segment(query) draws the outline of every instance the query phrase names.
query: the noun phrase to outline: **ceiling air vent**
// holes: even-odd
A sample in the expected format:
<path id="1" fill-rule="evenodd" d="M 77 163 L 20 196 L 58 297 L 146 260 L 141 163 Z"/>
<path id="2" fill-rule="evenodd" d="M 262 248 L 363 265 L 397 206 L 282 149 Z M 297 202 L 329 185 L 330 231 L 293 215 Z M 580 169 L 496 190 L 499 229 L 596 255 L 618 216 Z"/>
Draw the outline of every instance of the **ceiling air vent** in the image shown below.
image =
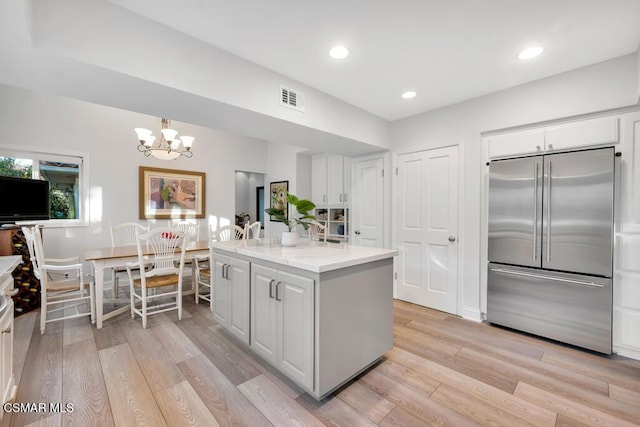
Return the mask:
<path id="1" fill-rule="evenodd" d="M 281 90 L 280 105 L 295 109 L 299 111 L 304 111 L 304 94 L 299 92 L 294 91 L 288 88 L 281 86 Z"/>

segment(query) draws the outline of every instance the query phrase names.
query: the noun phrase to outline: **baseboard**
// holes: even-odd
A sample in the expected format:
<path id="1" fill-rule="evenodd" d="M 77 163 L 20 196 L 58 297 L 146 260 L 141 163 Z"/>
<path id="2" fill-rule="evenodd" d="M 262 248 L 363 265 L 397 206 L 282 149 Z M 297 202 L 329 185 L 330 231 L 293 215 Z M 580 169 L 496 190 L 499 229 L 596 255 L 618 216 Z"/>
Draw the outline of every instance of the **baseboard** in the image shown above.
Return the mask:
<path id="1" fill-rule="evenodd" d="M 622 356 L 637 360 L 640 360 L 640 351 L 633 349 L 630 348 L 617 346 L 613 346 L 613 352 L 621 356 Z"/>
<path id="2" fill-rule="evenodd" d="M 466 319 L 478 322 L 482 322 L 484 319 L 483 313 L 479 310 L 480 309 L 469 307 L 468 306 L 463 308 L 463 318 Z"/>

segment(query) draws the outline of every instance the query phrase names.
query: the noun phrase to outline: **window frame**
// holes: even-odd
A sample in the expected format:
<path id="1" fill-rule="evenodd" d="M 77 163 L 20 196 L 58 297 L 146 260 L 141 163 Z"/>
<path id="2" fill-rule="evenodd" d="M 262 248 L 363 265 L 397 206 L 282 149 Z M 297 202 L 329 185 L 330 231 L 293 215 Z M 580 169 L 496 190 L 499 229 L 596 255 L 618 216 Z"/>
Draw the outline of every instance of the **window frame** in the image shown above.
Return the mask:
<path id="1" fill-rule="evenodd" d="M 19 221 L 15 224 L 23 224 L 25 223 L 42 225 L 46 228 L 62 228 L 80 226 L 87 226 L 89 222 L 89 166 L 88 153 L 68 150 L 53 150 L 45 148 L 25 147 L 21 147 L 9 145 L 0 145 L 0 157 L 7 157 L 25 159 L 29 159 L 33 161 L 33 178 L 40 179 L 40 162 L 44 161 L 74 163 L 79 165 L 78 173 L 79 177 L 78 183 L 79 187 L 79 202 L 78 204 L 79 214 L 77 219 L 55 219 L 31 221 Z"/>

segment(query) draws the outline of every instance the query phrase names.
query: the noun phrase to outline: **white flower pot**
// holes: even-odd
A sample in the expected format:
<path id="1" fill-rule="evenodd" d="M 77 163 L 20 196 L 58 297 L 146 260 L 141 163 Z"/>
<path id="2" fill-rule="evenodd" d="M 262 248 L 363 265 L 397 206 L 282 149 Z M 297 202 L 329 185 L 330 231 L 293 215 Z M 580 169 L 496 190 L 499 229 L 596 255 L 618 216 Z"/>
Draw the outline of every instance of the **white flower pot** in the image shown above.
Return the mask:
<path id="1" fill-rule="evenodd" d="M 281 245 L 284 246 L 289 247 L 293 247 L 297 245 L 298 241 L 298 234 L 295 232 L 290 232 L 286 231 L 288 232 L 282 232 Z"/>

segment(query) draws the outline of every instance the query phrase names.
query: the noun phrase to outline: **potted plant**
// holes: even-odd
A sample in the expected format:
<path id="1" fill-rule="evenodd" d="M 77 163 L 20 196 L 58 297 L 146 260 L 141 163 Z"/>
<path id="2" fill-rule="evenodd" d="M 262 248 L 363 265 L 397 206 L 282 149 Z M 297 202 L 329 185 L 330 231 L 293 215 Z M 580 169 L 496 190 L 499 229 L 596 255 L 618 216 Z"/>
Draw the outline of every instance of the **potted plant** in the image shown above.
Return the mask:
<path id="1" fill-rule="evenodd" d="M 296 225 L 302 225 L 305 230 L 308 229 L 310 221 L 315 220 L 315 216 L 308 213 L 315 208 L 315 204 L 307 199 L 300 199 L 293 194 L 284 191 L 272 196 L 272 206 L 264 211 L 274 219 L 283 222 L 287 227 L 289 232 L 283 232 L 281 242 L 282 246 L 296 246 L 298 234 L 294 232 Z M 287 202 L 291 209 L 291 215 L 287 215 L 286 208 Z"/>

